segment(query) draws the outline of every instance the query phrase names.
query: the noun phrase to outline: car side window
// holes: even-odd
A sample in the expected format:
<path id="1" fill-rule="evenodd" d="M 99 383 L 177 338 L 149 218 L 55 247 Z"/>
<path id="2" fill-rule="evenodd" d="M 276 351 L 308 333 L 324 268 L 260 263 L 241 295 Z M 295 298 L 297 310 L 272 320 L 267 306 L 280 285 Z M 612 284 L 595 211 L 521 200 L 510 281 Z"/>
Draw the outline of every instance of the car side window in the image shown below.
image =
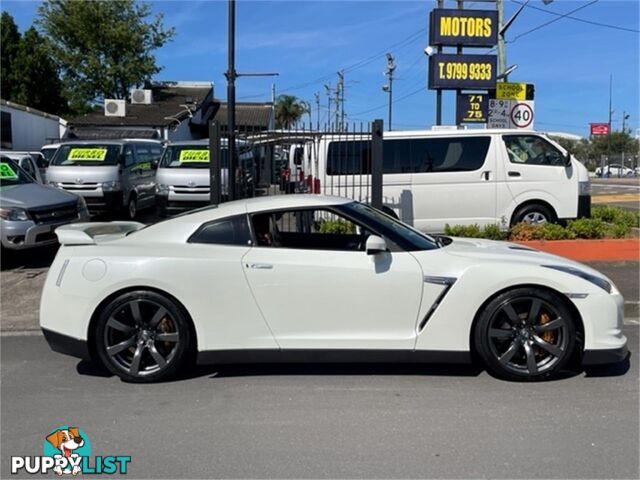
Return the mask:
<path id="1" fill-rule="evenodd" d="M 123 156 L 124 158 L 124 166 L 126 167 L 130 167 L 134 165 L 134 161 L 135 159 L 133 150 L 132 146 L 128 145 L 125 148 Z"/>
<path id="2" fill-rule="evenodd" d="M 33 167 L 33 164 L 29 159 L 25 158 L 21 160 L 19 165 L 31 176 L 35 179 L 35 171 Z"/>
<path id="3" fill-rule="evenodd" d="M 252 245 L 251 236 L 246 216 L 244 215 L 237 215 L 239 216 L 230 217 L 210 222 L 203 225 L 189 238 L 188 243 L 247 246 Z"/>
<path id="4" fill-rule="evenodd" d="M 503 138 L 506 147 L 510 162 L 516 164 L 552 166 L 565 166 L 564 157 L 560 151 L 541 137 L 534 135 L 505 135 Z"/>
<path id="5" fill-rule="evenodd" d="M 263 213 L 252 215 L 251 220 L 256 245 L 262 247 L 321 250 L 354 251 L 364 251 L 367 237 L 371 234 L 367 230 L 356 223 L 330 210 L 322 209 L 292 209 L 292 210 Z"/>

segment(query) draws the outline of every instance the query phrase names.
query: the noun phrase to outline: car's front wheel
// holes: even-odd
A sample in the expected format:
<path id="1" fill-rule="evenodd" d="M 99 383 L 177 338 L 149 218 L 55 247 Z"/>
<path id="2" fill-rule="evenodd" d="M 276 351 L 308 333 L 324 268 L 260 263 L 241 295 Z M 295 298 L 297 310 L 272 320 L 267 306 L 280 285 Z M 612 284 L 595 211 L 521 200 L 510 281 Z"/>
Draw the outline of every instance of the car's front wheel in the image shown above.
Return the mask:
<path id="1" fill-rule="evenodd" d="M 576 347 L 576 319 L 559 295 L 544 289 L 534 288 L 518 288 L 499 295 L 488 303 L 480 314 L 475 328 L 474 337 L 476 350 L 490 372 L 499 377 L 512 380 L 537 380 L 548 379 L 556 375 L 567 365 Z"/>
<path id="2" fill-rule="evenodd" d="M 152 382 L 166 379 L 175 374 L 187 358 L 191 339 L 189 324 L 184 312 L 173 300 L 154 292 L 141 290 L 126 293 L 112 300 L 100 313 L 95 331 L 95 346 L 99 357 L 108 370 L 127 381 L 136 382 Z"/>

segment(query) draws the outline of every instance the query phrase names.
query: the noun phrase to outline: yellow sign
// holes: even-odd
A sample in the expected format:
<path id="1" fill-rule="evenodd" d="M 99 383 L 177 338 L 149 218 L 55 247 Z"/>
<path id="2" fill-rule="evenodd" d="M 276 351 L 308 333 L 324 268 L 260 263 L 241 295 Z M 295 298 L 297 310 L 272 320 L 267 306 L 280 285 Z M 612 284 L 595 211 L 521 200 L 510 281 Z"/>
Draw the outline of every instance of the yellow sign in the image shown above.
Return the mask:
<path id="1" fill-rule="evenodd" d="M 497 10 L 434 9 L 430 14 L 429 45 L 446 46 L 495 46 L 498 39 L 498 14 Z"/>
<path id="2" fill-rule="evenodd" d="M 496 100 L 518 100 L 523 101 L 527 99 L 526 97 L 527 83 L 515 83 L 498 82 L 496 85 Z"/>
<path id="3" fill-rule="evenodd" d="M 198 162 L 202 162 L 206 163 L 210 161 L 209 150 L 181 150 L 179 157 L 179 162 L 182 163 Z"/>
<path id="4" fill-rule="evenodd" d="M 106 157 L 107 152 L 107 148 L 72 148 L 69 153 L 67 159 L 77 161 L 104 161 Z"/>

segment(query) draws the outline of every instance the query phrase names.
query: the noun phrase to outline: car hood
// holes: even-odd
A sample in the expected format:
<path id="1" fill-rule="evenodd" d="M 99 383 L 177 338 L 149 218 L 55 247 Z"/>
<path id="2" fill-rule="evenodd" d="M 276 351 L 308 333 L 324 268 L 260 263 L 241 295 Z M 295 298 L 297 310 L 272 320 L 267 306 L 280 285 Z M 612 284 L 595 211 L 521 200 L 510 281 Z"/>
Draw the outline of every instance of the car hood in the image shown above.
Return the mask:
<path id="1" fill-rule="evenodd" d="M 591 267 L 569 259 L 537 250 L 523 245 L 509 242 L 470 238 L 451 237 L 453 242 L 442 248 L 443 252 L 454 258 L 465 259 L 472 259 L 478 262 L 489 262 L 534 265 L 545 265 L 568 266 L 579 269 L 609 280 L 606 276 Z"/>
<path id="2" fill-rule="evenodd" d="M 34 183 L 5 186 L 0 187 L 0 205 L 6 207 L 35 208 L 77 201 L 78 196 L 54 187 L 46 186 Z"/>

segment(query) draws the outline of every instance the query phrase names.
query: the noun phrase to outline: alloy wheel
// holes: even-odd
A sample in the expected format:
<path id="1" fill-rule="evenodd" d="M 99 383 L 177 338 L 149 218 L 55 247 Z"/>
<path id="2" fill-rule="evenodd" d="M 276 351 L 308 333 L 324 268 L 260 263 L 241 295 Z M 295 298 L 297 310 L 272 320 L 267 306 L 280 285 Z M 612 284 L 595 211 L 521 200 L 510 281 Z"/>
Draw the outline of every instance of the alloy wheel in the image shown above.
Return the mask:
<path id="1" fill-rule="evenodd" d="M 531 224 L 542 224 L 547 223 L 548 220 L 544 214 L 540 212 L 534 211 L 527 214 L 523 217 L 523 222 Z"/>
<path id="2" fill-rule="evenodd" d="M 165 371 L 176 355 L 181 340 L 176 321 L 172 315 L 165 307 L 150 299 L 132 299 L 113 312 L 106 322 L 103 336 L 104 348 L 112 364 L 129 375 L 136 377 L 141 377 Z"/>
<path id="3" fill-rule="evenodd" d="M 514 298 L 506 301 L 495 311 L 489 322 L 488 334 L 488 345 L 492 355 L 504 369 L 519 376 L 539 376 L 551 370 L 564 359 L 569 348 L 570 338 L 568 319 L 563 318 L 555 307 L 550 303 L 540 298 L 532 296 Z"/>

